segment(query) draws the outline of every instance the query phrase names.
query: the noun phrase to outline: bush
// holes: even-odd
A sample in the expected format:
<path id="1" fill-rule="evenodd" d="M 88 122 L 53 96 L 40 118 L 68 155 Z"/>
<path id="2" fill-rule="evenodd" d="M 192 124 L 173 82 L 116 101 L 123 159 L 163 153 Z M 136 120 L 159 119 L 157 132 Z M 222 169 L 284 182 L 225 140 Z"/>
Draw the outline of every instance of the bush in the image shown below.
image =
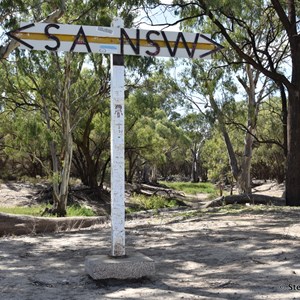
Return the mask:
<path id="1" fill-rule="evenodd" d="M 134 194 L 131 198 L 129 206 L 130 207 L 125 210 L 130 213 L 131 212 L 143 210 L 148 210 L 164 208 L 171 207 L 176 207 L 182 205 L 175 199 L 171 199 L 165 198 L 161 196 L 149 196 Z"/>
<path id="2" fill-rule="evenodd" d="M 159 182 L 165 185 L 169 188 L 177 190 L 177 191 L 181 191 L 188 194 L 192 194 L 194 195 L 199 193 L 210 194 L 217 194 L 218 192 L 214 184 L 206 182 L 206 183 L 201 182 L 197 183 L 185 182 Z"/>

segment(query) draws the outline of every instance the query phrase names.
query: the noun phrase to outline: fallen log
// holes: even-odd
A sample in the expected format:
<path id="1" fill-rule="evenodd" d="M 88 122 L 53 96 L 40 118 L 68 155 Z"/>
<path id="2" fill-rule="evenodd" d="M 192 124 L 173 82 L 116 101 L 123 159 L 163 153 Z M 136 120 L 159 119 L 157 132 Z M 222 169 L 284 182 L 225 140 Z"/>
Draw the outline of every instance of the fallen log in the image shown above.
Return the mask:
<path id="1" fill-rule="evenodd" d="M 223 196 L 215 199 L 207 203 L 202 207 L 204 208 L 217 207 L 232 204 L 256 204 L 271 205 L 282 206 L 286 205 L 285 199 L 284 198 L 265 195 L 255 194 L 246 194 L 244 195 L 233 195 Z"/>
<path id="2" fill-rule="evenodd" d="M 74 217 L 54 218 L 36 217 L 20 215 L 8 214 L 0 213 L 0 236 L 11 235 L 19 235 L 30 234 L 43 233 L 56 232 L 74 229 L 87 228 L 97 224 L 101 224 L 108 221 L 108 217 L 104 216 L 94 217 Z"/>

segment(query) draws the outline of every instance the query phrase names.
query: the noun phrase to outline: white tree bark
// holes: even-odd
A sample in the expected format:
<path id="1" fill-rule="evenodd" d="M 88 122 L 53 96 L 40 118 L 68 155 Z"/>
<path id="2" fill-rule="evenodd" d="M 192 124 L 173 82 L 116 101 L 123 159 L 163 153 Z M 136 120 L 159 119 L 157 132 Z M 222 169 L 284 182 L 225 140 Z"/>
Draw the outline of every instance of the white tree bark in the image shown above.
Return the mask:
<path id="1" fill-rule="evenodd" d="M 256 131 L 257 120 L 260 104 L 263 98 L 264 89 L 266 82 L 264 84 L 258 96 L 256 96 L 256 87 L 260 73 L 258 71 L 254 74 L 250 65 L 246 65 L 247 82 L 238 77 L 239 82 L 243 85 L 248 97 L 247 112 L 247 129 L 245 133 L 244 144 L 244 150 L 242 159 L 240 164 L 239 164 L 232 145 L 229 135 L 227 131 L 223 113 L 219 108 L 212 95 L 210 95 L 210 103 L 217 116 L 219 124 L 227 149 L 230 164 L 233 176 L 237 183 L 239 194 L 251 194 L 251 165 L 253 144 Z"/>
<path id="2" fill-rule="evenodd" d="M 254 75 L 254 70 L 250 65 L 246 65 L 246 71 L 248 82 L 248 84 L 240 78 L 238 78 L 239 82 L 243 85 L 248 97 L 247 114 L 247 130 L 245 134 L 244 145 L 244 150 L 243 157 L 241 162 L 240 173 L 238 177 L 238 188 L 240 194 L 251 194 L 251 166 L 253 147 L 254 137 L 256 133 L 257 121 L 259 110 L 260 104 L 263 98 L 264 86 L 262 88 L 258 96 L 256 96 L 256 89 L 258 78 L 260 74 L 257 70 Z"/>
<path id="3" fill-rule="evenodd" d="M 66 214 L 67 203 L 68 195 L 68 190 L 73 150 L 73 142 L 71 129 L 70 118 L 70 96 L 71 74 L 70 66 L 71 60 L 71 53 L 65 54 L 65 80 L 63 88 L 63 96 L 60 103 L 59 107 L 60 113 L 59 111 L 61 121 L 62 129 L 63 140 L 62 167 L 60 176 L 60 180 L 58 200 L 56 211 L 59 216 L 65 216 Z"/>

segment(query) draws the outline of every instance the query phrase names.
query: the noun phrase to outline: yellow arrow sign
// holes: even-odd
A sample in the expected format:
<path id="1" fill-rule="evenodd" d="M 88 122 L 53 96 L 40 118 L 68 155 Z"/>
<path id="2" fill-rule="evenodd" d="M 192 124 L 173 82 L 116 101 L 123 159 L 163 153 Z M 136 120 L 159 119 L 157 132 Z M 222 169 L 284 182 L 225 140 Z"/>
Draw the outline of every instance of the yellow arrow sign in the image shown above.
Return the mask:
<path id="1" fill-rule="evenodd" d="M 20 32 L 13 35 L 22 40 L 46 41 L 50 41 L 49 37 L 45 34 L 41 33 L 28 33 Z M 87 41 L 90 43 L 107 44 L 111 45 L 115 45 L 120 43 L 120 38 L 115 38 L 95 36 L 86 36 Z M 60 41 L 69 42 L 74 42 L 76 36 L 72 35 L 62 34 L 57 34 L 55 35 Z M 215 45 L 210 43 L 197 43 L 196 49 L 207 50 L 215 50 Z M 151 46 L 146 39 L 139 39 L 140 46 L 146 47 Z M 166 47 L 165 41 L 155 41 L 161 47 Z M 178 48 L 186 48 L 182 41 L 178 43 Z M 171 47 L 175 47 L 175 41 L 169 41 Z M 193 44 L 192 42 L 187 42 L 188 48 L 192 48 Z M 78 43 L 84 42 L 82 38 L 79 38 Z M 136 44 L 136 39 L 132 39 L 132 43 Z"/>
<path id="2" fill-rule="evenodd" d="M 191 33 L 160 31 L 152 30 L 135 29 L 115 28 L 95 26 L 89 26 L 43 23 L 33 23 L 21 27 L 17 30 L 7 33 L 10 37 L 15 39 L 28 49 L 37 50 L 87 52 L 128 55 L 153 56 L 172 57 L 195 58 L 201 58 L 206 56 L 223 48 L 222 46 L 212 40 L 206 35 L 198 33 Z"/>

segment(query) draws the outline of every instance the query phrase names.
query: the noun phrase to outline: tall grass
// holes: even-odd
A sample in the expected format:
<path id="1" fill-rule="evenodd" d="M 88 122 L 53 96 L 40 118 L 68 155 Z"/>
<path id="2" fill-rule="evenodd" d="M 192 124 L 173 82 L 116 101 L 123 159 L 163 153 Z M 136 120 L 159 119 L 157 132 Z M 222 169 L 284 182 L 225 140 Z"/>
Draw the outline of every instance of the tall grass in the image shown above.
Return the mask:
<path id="1" fill-rule="evenodd" d="M 136 194 L 135 194 L 130 198 L 130 202 L 131 206 L 127 208 L 126 207 L 126 212 L 129 213 L 138 211 L 143 210 L 149 210 L 156 209 L 179 206 L 181 204 L 175 199 L 168 199 L 161 196 L 148 196 Z"/>
<path id="2" fill-rule="evenodd" d="M 46 207 L 46 205 L 33 205 L 35 206 L 18 207 L 20 206 L 12 207 L 0 207 L 0 212 L 2 213 L 6 213 L 20 215 L 21 215 L 40 216 L 45 209 Z"/>
<path id="3" fill-rule="evenodd" d="M 51 206 L 43 205 L 33 205 L 35 206 L 21 207 L 0 207 L 0 212 L 5 213 L 20 215 L 39 216 L 43 213 L 46 208 Z M 84 207 L 77 205 L 72 205 L 67 207 L 67 216 L 69 217 L 82 216 L 96 216 L 95 212 L 91 209 L 86 207 Z M 50 215 L 46 215 L 44 216 L 51 217 L 51 215 Z"/>
<path id="4" fill-rule="evenodd" d="M 96 213 L 91 209 L 87 207 L 83 207 L 79 205 L 73 205 L 68 207 L 67 208 L 67 216 L 84 216 L 89 217 L 96 216 Z"/>
<path id="5" fill-rule="evenodd" d="M 185 192 L 183 193 L 195 195 L 199 193 L 217 195 L 218 191 L 214 185 L 214 184 L 206 182 L 206 183 L 201 182 L 197 183 L 185 182 L 173 182 L 161 181 L 160 183 L 165 185 L 170 188 L 175 190 Z"/>

